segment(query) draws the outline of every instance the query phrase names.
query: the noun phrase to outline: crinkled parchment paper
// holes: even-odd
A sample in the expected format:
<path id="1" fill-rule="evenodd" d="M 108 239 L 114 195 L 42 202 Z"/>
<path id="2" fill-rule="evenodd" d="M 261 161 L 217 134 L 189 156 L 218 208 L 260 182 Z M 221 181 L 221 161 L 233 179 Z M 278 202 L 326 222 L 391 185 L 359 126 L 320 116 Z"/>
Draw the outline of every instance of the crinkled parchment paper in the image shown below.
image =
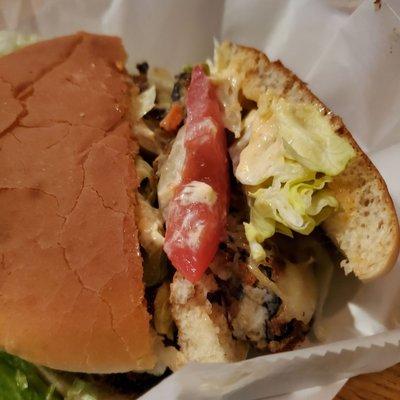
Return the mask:
<path id="1" fill-rule="evenodd" d="M 84 30 L 121 36 L 130 56 L 130 65 L 145 59 L 154 65 L 165 66 L 176 72 L 182 65 L 212 57 L 213 38 L 228 39 L 264 50 L 273 59 L 279 58 L 309 84 L 312 90 L 336 113 L 342 116 L 347 126 L 378 167 L 386 180 L 398 208 L 400 204 L 400 39 L 400 0 L 387 0 L 378 11 L 371 0 L 247 0 L 206 1 L 196 0 L 143 1 L 135 0 L 0 0 L 0 29 L 11 29 L 48 37 Z M 364 286 L 352 277 L 345 278 L 341 271 L 335 271 L 330 292 L 319 324 L 326 334 L 325 343 L 309 341 L 305 348 L 285 353 L 260 357 L 229 365 L 190 365 L 167 379 L 145 395 L 143 399 L 259 399 L 296 391 L 279 399 L 327 399 L 332 397 L 346 378 L 361 373 L 379 370 L 400 361 L 400 269 L 398 265 L 388 276 Z"/>

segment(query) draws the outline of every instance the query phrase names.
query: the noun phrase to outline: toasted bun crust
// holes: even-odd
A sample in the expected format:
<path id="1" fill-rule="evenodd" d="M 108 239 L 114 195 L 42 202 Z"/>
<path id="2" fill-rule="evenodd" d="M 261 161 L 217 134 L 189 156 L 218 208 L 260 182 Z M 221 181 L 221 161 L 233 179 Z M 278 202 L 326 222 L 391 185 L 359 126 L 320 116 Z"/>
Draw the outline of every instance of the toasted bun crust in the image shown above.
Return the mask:
<path id="1" fill-rule="evenodd" d="M 0 59 L 0 107 L 0 347 L 35 363 L 62 370 L 99 373 L 151 369 L 155 364 L 142 280 L 142 263 L 139 250 L 135 220 L 135 189 L 138 183 L 134 170 L 133 157 L 137 149 L 131 137 L 129 110 L 131 83 L 123 69 L 126 55 L 118 38 L 80 33 L 36 44 Z"/>
<path id="2" fill-rule="evenodd" d="M 356 152 L 356 157 L 350 162 L 345 171 L 334 179 L 330 186 L 342 208 L 323 223 L 323 227 L 328 235 L 344 253 L 347 259 L 341 264 L 346 273 L 352 272 L 359 278 L 363 280 L 371 280 L 387 272 L 394 266 L 399 252 L 400 238 L 398 221 L 393 203 L 388 191 L 386 184 L 376 168 L 360 148 L 339 117 L 335 116 L 308 88 L 303 82 L 279 61 L 271 62 L 266 55 L 255 49 L 236 45 L 228 42 L 221 43 L 220 51 L 223 56 L 221 61 L 223 68 L 232 69 L 232 73 L 243 77 L 242 86 L 243 94 L 248 98 L 255 101 L 259 98 L 260 94 L 270 89 L 292 102 L 315 104 L 330 121 L 331 125 L 338 135 L 346 139 L 352 146 Z"/>

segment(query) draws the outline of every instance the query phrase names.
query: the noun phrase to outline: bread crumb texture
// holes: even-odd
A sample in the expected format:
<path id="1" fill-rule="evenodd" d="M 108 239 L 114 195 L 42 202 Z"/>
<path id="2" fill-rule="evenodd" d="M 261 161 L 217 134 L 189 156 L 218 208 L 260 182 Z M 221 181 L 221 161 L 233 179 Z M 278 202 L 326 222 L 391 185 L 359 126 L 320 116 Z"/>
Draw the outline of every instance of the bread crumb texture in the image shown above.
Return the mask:
<path id="1" fill-rule="evenodd" d="M 218 287 L 214 277 L 211 273 L 205 274 L 199 282 L 194 284 L 185 279 L 181 274 L 176 273 L 171 286 L 171 294 L 170 298 L 172 307 L 172 313 L 176 324 L 178 328 L 178 343 L 186 361 L 209 362 L 228 362 L 237 361 L 245 358 L 248 349 L 244 343 L 233 338 L 225 314 L 223 307 L 218 304 L 210 302 L 207 298 L 207 294 L 218 291 Z"/>

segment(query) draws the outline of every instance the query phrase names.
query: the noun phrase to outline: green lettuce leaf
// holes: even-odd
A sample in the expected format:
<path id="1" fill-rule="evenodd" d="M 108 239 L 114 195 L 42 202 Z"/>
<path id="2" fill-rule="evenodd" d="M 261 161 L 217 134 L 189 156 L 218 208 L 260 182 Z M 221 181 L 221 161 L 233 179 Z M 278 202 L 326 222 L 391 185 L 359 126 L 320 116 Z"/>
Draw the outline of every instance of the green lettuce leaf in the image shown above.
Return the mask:
<path id="1" fill-rule="evenodd" d="M 0 399 L 15 400 L 60 400 L 63 398 L 55 391 L 55 387 L 47 382 L 42 376 L 39 371 L 35 366 L 16 357 L 10 355 L 4 352 L 0 352 Z"/>
<path id="2" fill-rule="evenodd" d="M 250 245 L 251 257 L 257 262 L 262 262 L 266 256 L 261 243 L 278 232 L 292 237 L 292 230 L 307 236 L 338 207 L 338 202 L 326 187 L 333 177 L 342 172 L 355 153 L 351 145 L 335 133 L 326 117 L 322 115 L 316 106 L 305 104 L 293 104 L 268 92 L 258 101 L 258 109 L 252 111 L 244 122 L 245 132 L 231 153 L 240 150 L 240 155 L 235 172 L 237 179 L 246 186 L 250 212 L 250 222 L 245 224 L 245 233 Z"/>
<path id="3" fill-rule="evenodd" d="M 282 139 L 287 153 L 286 156 L 295 160 L 304 166 L 314 171 L 324 173 L 328 175 L 334 176 L 343 171 L 348 162 L 355 154 L 351 145 L 332 130 L 328 119 L 323 117 L 317 107 L 307 104 L 293 104 L 281 99 L 274 103 L 274 112 L 278 122 L 279 130 L 279 134 Z"/>
<path id="4" fill-rule="evenodd" d="M 250 245 L 250 249 L 252 257 L 255 261 L 260 262 L 265 258 L 265 253 L 261 244 L 268 238 L 274 235 L 276 231 L 284 234 L 288 236 L 292 236 L 291 232 L 294 231 L 306 235 L 310 234 L 317 225 L 329 216 L 330 212 L 338 207 L 337 200 L 326 189 L 322 190 L 326 182 L 331 181 L 328 176 L 310 181 L 297 183 L 294 181 L 288 181 L 282 186 L 276 181 L 269 187 L 259 189 L 253 193 L 249 192 L 250 202 L 250 223 L 245 224 L 245 233 Z"/>
<path id="5" fill-rule="evenodd" d="M 68 390 L 65 397 L 64 396 L 64 400 L 98 400 L 98 398 L 95 392 L 94 388 L 91 387 L 91 385 L 84 381 L 80 379 L 75 379 L 72 385 Z"/>
<path id="6" fill-rule="evenodd" d="M 90 381 L 90 374 L 85 380 L 83 374 L 77 375 L 73 373 L 59 372 L 42 367 L 38 367 L 15 356 L 0 351 L 0 399 L 3 400 L 101 400 L 118 399 L 127 399 L 127 397 L 115 395 L 113 391 L 103 386 Z"/>
<path id="7" fill-rule="evenodd" d="M 256 208 L 252 207 L 250 210 L 250 223 L 244 223 L 246 237 L 249 243 L 250 248 L 250 252 L 253 260 L 257 262 L 261 262 L 265 259 L 266 255 L 264 248 L 261 244 L 268 238 L 272 236 L 275 232 L 275 221 L 271 218 L 265 217 L 261 214 L 260 214 Z"/>

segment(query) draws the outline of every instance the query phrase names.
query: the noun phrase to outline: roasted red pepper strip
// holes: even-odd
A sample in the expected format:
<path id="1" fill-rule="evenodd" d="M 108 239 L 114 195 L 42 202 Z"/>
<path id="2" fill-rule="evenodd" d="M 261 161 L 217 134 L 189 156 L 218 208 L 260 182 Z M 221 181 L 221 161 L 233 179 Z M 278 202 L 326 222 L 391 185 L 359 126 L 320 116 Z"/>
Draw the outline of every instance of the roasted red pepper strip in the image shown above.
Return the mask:
<path id="1" fill-rule="evenodd" d="M 185 128 L 185 142 L 186 156 L 181 181 L 170 204 L 166 225 L 167 225 L 164 249 L 175 268 L 192 282 L 199 280 L 213 259 L 220 243 L 226 234 L 226 222 L 228 203 L 229 182 L 226 137 L 222 120 L 222 111 L 214 86 L 201 67 L 197 66 L 193 69 L 191 81 L 187 96 L 187 116 Z"/>

